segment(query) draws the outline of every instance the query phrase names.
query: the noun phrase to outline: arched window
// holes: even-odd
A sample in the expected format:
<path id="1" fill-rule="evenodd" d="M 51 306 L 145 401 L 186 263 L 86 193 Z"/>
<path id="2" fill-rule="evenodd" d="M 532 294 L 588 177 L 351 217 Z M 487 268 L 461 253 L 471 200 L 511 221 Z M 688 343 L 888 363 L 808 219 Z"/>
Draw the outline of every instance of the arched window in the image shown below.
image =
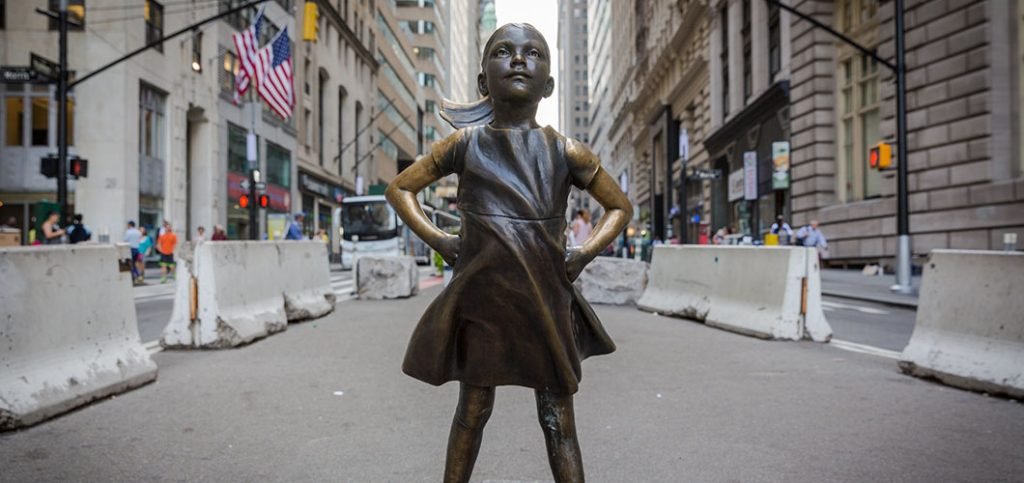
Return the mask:
<path id="1" fill-rule="evenodd" d="M 343 168 L 343 151 L 345 144 L 345 139 L 343 133 L 343 128 L 344 108 L 347 95 L 347 92 L 344 86 L 339 86 L 338 91 L 337 118 L 337 140 L 338 152 L 337 156 L 338 174 L 340 177 L 344 177 Z"/>
<path id="2" fill-rule="evenodd" d="M 317 129 L 318 135 L 317 139 L 318 147 L 318 159 L 320 166 L 324 165 L 325 138 L 324 133 L 325 108 L 326 102 L 325 98 L 327 85 L 329 77 L 325 70 L 321 69 L 319 73 L 318 100 L 318 124 Z"/>

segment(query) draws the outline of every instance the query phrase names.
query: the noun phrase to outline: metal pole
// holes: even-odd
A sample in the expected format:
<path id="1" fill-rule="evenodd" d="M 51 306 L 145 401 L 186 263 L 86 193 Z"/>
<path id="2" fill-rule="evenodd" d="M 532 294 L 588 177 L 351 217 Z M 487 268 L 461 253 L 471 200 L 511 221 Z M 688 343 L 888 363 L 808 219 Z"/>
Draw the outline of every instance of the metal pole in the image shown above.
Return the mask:
<path id="1" fill-rule="evenodd" d="M 250 128 L 247 138 L 247 157 L 249 172 L 249 236 L 250 240 L 259 240 L 258 213 L 258 205 L 256 197 L 256 184 L 257 180 L 255 174 L 259 164 L 258 157 L 258 147 L 250 149 L 250 144 L 254 144 L 258 143 L 255 133 L 256 111 L 260 105 L 258 100 L 255 100 L 255 96 L 250 92 L 250 96 L 254 99 L 249 103 L 251 116 Z M 250 87 L 250 91 L 256 88 L 255 84 Z"/>
<path id="2" fill-rule="evenodd" d="M 904 15 L 903 0 L 895 0 L 895 23 L 896 86 L 897 108 L 896 116 L 897 130 L 897 158 L 898 168 L 897 219 L 898 237 L 896 273 L 896 283 L 890 289 L 896 293 L 913 293 L 911 265 L 911 244 L 909 228 L 908 169 L 907 146 L 906 117 L 906 95 L 904 48 Z"/>
<path id="3" fill-rule="evenodd" d="M 60 0 L 58 16 L 59 30 L 59 67 L 57 91 L 58 113 L 57 142 L 58 153 L 57 170 L 57 195 L 60 212 L 60 218 L 62 225 L 70 214 L 68 204 L 67 128 L 67 92 L 68 88 L 67 45 L 68 21 L 67 0 Z"/>

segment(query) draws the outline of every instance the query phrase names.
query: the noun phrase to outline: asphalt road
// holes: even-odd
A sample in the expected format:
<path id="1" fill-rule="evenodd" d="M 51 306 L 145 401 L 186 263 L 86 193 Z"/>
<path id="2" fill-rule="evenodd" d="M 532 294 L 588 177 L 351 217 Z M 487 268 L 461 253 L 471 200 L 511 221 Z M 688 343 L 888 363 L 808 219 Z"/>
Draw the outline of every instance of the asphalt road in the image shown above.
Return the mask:
<path id="1" fill-rule="evenodd" d="M 841 350 L 829 344 L 765 341 L 718 330 L 694 322 L 644 313 L 631 308 L 598 306 L 597 310 L 619 351 L 585 361 L 581 390 L 576 397 L 576 416 L 589 482 L 936 482 L 1019 481 L 1024 472 L 1024 405 L 959 390 L 900 374 L 893 360 Z M 157 382 L 23 431 L 0 435 L 0 481 L 263 481 L 437 482 L 441 476 L 446 438 L 457 395 L 455 383 L 436 388 L 404 376 L 399 369 L 407 340 L 417 319 L 439 290 L 431 287 L 415 298 L 395 301 L 347 301 L 325 319 L 290 325 L 287 331 L 234 350 L 161 352 L 153 356 L 161 370 Z M 474 481 L 550 481 L 541 431 L 537 424 L 532 390 L 500 387 L 495 410 L 486 431 Z"/>
<path id="2" fill-rule="evenodd" d="M 902 353 L 911 337 L 915 322 L 916 312 L 911 309 L 862 301 L 857 301 L 834 297 L 823 296 L 823 305 L 826 317 L 833 330 L 833 338 Z"/>

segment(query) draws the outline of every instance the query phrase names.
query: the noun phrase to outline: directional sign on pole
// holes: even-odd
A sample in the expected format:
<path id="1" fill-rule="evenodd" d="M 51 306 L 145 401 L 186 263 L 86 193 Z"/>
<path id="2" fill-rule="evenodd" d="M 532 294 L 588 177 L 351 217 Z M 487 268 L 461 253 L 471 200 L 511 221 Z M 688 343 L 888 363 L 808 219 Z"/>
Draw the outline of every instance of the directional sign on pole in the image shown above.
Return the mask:
<path id="1" fill-rule="evenodd" d="M 256 190 L 265 190 L 266 188 L 266 183 L 264 182 L 256 182 L 255 185 Z"/>
<path id="2" fill-rule="evenodd" d="M 250 184 L 248 179 L 242 179 L 239 184 L 243 191 L 249 191 L 250 187 Z"/>

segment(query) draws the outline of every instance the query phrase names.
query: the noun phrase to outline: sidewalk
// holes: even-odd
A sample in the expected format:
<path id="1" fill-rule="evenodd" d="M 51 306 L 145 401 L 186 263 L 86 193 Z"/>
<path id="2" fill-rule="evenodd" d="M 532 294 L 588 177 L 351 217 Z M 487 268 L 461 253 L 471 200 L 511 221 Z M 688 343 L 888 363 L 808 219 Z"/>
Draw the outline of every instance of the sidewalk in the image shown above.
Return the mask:
<path id="1" fill-rule="evenodd" d="M 920 276 L 913 276 L 912 283 L 915 292 L 911 295 L 900 294 L 890 291 L 890 287 L 895 283 L 895 275 L 872 276 L 864 275 L 858 270 L 830 269 L 822 269 L 821 273 L 822 285 L 822 294 L 842 298 L 872 302 L 909 308 L 916 310 L 918 301 L 917 292 L 920 287 Z"/>
<path id="2" fill-rule="evenodd" d="M 1024 405 L 951 388 L 899 374 L 893 360 L 842 351 L 825 344 L 765 341 L 709 328 L 698 323 L 644 313 L 631 308 L 597 306 L 598 311 L 619 351 L 585 361 L 581 391 L 576 397 L 576 417 L 589 482 L 852 482 L 1015 481 L 1024 473 Z M 288 326 L 288 331 L 235 350 L 156 353 L 160 372 L 157 382 L 23 431 L 0 435 L 1 481 L 266 481 L 436 482 L 441 479 L 448 431 L 459 388 L 453 383 L 437 389 L 404 376 L 399 370 L 408 338 L 418 317 L 439 292 L 435 286 L 406 301 L 347 301 L 325 319 Z M 473 480 L 551 480 L 531 390 L 500 387 L 493 416 L 487 428 Z"/>

